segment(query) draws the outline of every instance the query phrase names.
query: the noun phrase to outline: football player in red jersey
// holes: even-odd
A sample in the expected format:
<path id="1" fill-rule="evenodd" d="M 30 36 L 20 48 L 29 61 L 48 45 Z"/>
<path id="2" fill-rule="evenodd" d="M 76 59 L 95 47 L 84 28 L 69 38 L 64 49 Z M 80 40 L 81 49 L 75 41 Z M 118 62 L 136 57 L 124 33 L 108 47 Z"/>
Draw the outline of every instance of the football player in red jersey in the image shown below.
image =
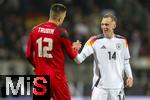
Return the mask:
<path id="1" fill-rule="evenodd" d="M 70 58 L 74 60 L 76 58 L 78 51 L 78 49 L 74 49 L 72 44 L 69 38 L 69 34 L 67 32 L 64 28 L 60 27 L 63 22 L 66 15 L 66 7 L 62 4 L 60 4 L 56 3 L 51 6 L 50 12 L 50 16 L 49 21 L 46 22 L 38 25 L 33 28 L 29 35 L 27 47 L 26 56 L 30 63 L 34 66 L 36 75 L 50 75 L 50 94 L 53 99 L 54 100 L 71 100 L 71 97 L 65 73 L 64 49 Z M 78 46 L 75 46 L 81 48 L 81 44 L 80 42 L 75 42 L 74 44 Z"/>

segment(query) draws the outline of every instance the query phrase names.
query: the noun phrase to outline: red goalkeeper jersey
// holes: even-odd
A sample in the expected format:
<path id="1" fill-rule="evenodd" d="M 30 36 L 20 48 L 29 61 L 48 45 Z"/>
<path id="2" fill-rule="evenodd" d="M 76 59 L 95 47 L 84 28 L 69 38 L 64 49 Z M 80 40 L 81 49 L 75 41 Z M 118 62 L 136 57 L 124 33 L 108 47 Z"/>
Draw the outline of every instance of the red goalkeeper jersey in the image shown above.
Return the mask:
<path id="1" fill-rule="evenodd" d="M 56 73 L 60 73 L 58 74 L 63 75 L 65 72 L 64 65 L 65 67 L 64 60 L 64 51 L 66 51 L 67 55 L 72 59 L 73 59 L 77 56 L 77 52 L 75 52 L 72 48 L 72 44 L 70 40 L 69 41 L 69 36 L 67 32 L 64 28 L 60 27 L 58 27 L 54 24 L 50 22 L 46 22 L 44 23 L 39 25 L 35 27 L 34 27 L 29 36 L 28 41 L 26 55 L 31 64 L 36 68 L 36 74 L 44 74 L 49 75 L 54 72 Z"/>

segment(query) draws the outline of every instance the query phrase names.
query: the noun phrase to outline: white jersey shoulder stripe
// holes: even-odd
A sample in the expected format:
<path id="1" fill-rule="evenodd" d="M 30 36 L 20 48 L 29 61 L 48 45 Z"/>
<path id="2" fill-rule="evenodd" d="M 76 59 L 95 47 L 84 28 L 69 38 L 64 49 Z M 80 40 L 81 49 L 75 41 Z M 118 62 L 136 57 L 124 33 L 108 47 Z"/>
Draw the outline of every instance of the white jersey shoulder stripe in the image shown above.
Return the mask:
<path id="1" fill-rule="evenodd" d="M 88 46 L 92 46 L 95 42 L 97 39 L 101 39 L 105 37 L 103 36 L 105 35 L 102 34 L 98 35 L 90 37 L 90 38 L 86 43 L 85 45 Z"/>

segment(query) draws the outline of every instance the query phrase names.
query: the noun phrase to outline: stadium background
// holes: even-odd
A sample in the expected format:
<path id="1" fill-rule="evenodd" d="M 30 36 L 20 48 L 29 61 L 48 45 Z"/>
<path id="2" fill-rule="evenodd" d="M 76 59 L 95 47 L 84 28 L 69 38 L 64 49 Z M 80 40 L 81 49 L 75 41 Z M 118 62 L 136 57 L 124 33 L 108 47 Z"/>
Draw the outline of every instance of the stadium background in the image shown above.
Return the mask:
<path id="1" fill-rule="evenodd" d="M 116 31 L 116 33 L 127 37 L 129 44 L 131 56 L 131 62 L 134 78 L 134 86 L 130 89 L 125 89 L 127 97 L 127 100 L 143 100 L 144 97 L 148 99 L 150 98 L 150 5 L 149 7 L 150 1 L 148 0 L 0 0 L 0 75 L 26 75 L 33 74 L 31 66 L 25 58 L 24 54 L 26 46 L 27 37 L 33 26 L 39 23 L 44 22 L 48 20 L 49 12 L 50 5 L 56 2 L 62 3 L 66 5 L 68 9 L 67 17 L 65 20 L 64 25 L 67 29 L 69 31 L 70 37 L 72 41 L 76 41 L 78 39 L 84 44 L 90 36 L 99 34 L 100 32 L 99 28 L 100 20 L 100 16 L 106 13 L 106 12 L 110 12 L 114 14 L 118 17 L 118 28 Z M 89 96 L 91 95 L 92 75 L 93 77 L 92 68 L 92 56 L 86 60 L 83 64 L 79 65 L 75 64 L 74 62 L 70 60 L 66 57 L 66 71 L 71 92 L 75 100 L 89 100 Z M 9 97 L 2 96 L 0 90 L 0 96 L 1 94 L 0 100 L 28 100 L 30 97 L 18 97 L 14 99 L 11 96 Z M 2 87 L 3 83 L 0 79 L 0 87 Z M 77 98 L 81 96 L 83 98 Z"/>

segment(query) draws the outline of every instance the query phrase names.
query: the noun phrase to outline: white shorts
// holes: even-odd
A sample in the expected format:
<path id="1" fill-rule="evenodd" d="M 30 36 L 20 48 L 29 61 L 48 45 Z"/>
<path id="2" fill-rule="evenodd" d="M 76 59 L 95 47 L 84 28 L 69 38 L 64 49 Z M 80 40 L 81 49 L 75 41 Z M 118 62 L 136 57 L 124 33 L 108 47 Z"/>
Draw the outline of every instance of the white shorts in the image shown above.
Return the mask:
<path id="1" fill-rule="evenodd" d="M 94 88 L 92 92 L 91 100 L 125 100 L 124 94 L 124 90 L 122 89 L 107 89 L 95 87 Z"/>

